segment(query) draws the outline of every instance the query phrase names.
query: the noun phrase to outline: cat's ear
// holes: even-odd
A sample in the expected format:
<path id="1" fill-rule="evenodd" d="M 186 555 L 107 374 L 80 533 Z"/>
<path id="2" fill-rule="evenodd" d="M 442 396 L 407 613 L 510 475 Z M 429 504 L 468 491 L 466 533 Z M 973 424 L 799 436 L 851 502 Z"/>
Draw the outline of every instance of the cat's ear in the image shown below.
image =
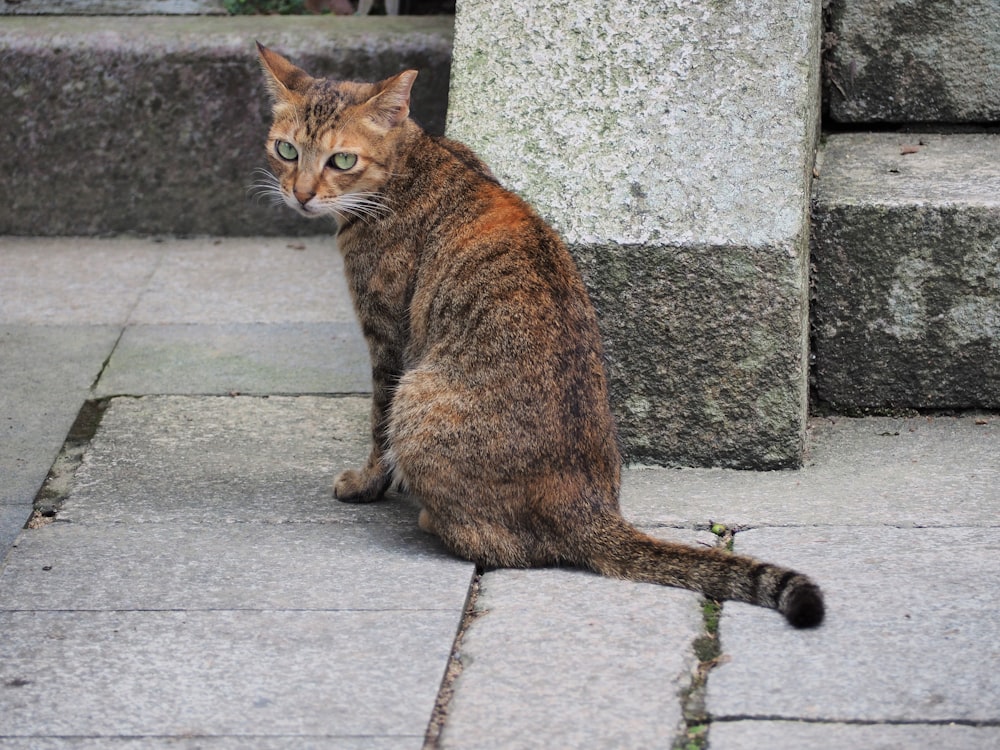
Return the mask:
<path id="1" fill-rule="evenodd" d="M 275 100 L 291 98 L 290 94 L 301 90 L 312 80 L 310 76 L 279 54 L 256 42 L 261 65 L 264 71 L 268 88 Z"/>
<path id="2" fill-rule="evenodd" d="M 370 119 L 377 125 L 387 130 L 400 124 L 408 117 L 411 89 L 417 74 L 417 70 L 407 70 L 378 84 L 379 93 L 367 101 Z"/>

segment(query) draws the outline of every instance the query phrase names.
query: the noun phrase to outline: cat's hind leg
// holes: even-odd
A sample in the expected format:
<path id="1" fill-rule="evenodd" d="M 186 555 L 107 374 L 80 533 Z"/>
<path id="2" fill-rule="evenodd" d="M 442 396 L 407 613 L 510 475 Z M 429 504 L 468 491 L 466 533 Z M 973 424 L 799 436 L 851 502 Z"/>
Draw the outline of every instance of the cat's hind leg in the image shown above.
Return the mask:
<path id="1" fill-rule="evenodd" d="M 466 518 L 461 521 L 446 520 L 423 509 L 418 522 L 420 528 L 439 537 L 447 549 L 457 556 L 488 568 L 519 568 L 532 567 L 538 563 L 534 560 L 523 537 L 502 524 Z"/>
<path id="2" fill-rule="evenodd" d="M 423 531 L 429 534 L 437 536 L 438 535 L 430 515 L 428 511 L 423 507 L 420 511 L 418 519 L 418 527 Z"/>

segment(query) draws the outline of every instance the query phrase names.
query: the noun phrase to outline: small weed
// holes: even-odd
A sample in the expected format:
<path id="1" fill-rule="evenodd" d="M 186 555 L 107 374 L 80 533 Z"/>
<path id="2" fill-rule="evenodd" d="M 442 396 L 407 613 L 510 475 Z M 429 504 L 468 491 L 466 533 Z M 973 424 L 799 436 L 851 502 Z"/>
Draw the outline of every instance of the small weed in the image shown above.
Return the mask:
<path id="1" fill-rule="evenodd" d="M 688 727 L 686 731 L 686 735 L 680 746 L 680 750 L 702 750 L 706 747 L 708 727 L 708 724 L 695 724 Z"/>
<path id="2" fill-rule="evenodd" d="M 224 0 L 224 6 L 227 12 L 233 15 L 262 14 L 278 14 L 282 15 L 306 13 L 305 0 Z"/>
<path id="3" fill-rule="evenodd" d="M 721 605 L 716 601 L 705 599 L 702 605 L 702 612 L 705 630 L 703 634 L 697 637 L 693 643 L 693 648 L 696 656 L 702 665 L 711 664 L 721 655 L 721 650 L 718 637 L 718 626 L 721 613 Z"/>
<path id="4" fill-rule="evenodd" d="M 710 522 L 710 531 L 719 538 L 719 542 L 718 546 L 730 552 L 733 550 L 733 545 L 735 530 L 728 527 L 722 523 L 714 522 Z"/>
<path id="5" fill-rule="evenodd" d="M 708 675 L 712 668 L 728 660 L 722 653 L 719 637 L 719 624 L 722 612 L 722 603 L 705 597 L 701 604 L 703 631 L 693 640 L 692 649 L 698 661 L 689 687 L 683 692 L 682 705 L 684 725 L 673 745 L 673 750 L 703 750 L 707 747 L 710 721 L 705 705 L 705 697 Z M 732 552 L 734 531 L 722 523 L 710 522 L 709 529 L 718 538 L 717 546 Z"/>

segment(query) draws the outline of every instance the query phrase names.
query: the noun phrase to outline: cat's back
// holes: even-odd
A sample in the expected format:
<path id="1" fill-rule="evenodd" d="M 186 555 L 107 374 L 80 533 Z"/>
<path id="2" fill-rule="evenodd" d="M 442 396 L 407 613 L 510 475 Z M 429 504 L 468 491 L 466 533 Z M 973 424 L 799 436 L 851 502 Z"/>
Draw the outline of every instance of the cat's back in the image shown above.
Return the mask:
<path id="1" fill-rule="evenodd" d="M 417 283 L 413 303 L 418 319 L 423 311 L 427 327 L 443 322 L 453 334 L 461 321 L 461 330 L 481 338 L 480 346 L 489 346 L 488 340 L 521 339 L 515 350 L 542 349 L 551 352 L 566 345 L 600 352 L 600 341 L 594 312 L 578 269 L 561 238 L 522 197 L 500 185 L 487 166 L 466 145 L 444 138 L 429 139 L 426 149 L 439 151 L 426 162 L 439 166 L 427 198 L 436 205 L 438 217 L 425 236 L 416 271 Z"/>
<path id="2" fill-rule="evenodd" d="M 472 151 L 452 141 L 438 140 L 428 145 L 442 151 L 427 161 L 441 164 L 436 191 L 441 215 L 427 234 L 415 271 L 414 290 L 410 306 L 410 365 L 431 365 L 449 381 L 471 390 L 481 410 L 492 410 L 499 423 L 516 420 L 526 431 L 536 430 L 569 451 L 604 454 L 595 462 L 616 465 L 615 426 L 609 410 L 602 345 L 596 317 L 579 271 L 561 238 L 521 197 L 502 187 Z"/>

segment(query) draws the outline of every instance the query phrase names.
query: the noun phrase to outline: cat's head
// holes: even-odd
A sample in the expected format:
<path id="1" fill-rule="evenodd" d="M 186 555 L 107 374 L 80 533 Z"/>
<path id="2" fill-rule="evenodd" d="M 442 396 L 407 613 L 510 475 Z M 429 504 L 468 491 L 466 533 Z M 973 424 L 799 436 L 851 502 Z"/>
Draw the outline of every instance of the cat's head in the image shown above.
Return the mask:
<path id="1" fill-rule="evenodd" d="M 349 216 L 372 217 L 388 209 L 379 192 L 393 172 L 400 138 L 409 113 L 410 90 L 417 73 L 411 69 L 379 83 L 355 83 L 313 78 L 281 56 L 257 43 L 258 50 L 273 102 L 273 122 L 266 145 L 268 157 L 273 173 L 260 187 L 266 192 L 276 195 L 288 205 L 307 217 L 332 216 L 342 222 Z"/>

